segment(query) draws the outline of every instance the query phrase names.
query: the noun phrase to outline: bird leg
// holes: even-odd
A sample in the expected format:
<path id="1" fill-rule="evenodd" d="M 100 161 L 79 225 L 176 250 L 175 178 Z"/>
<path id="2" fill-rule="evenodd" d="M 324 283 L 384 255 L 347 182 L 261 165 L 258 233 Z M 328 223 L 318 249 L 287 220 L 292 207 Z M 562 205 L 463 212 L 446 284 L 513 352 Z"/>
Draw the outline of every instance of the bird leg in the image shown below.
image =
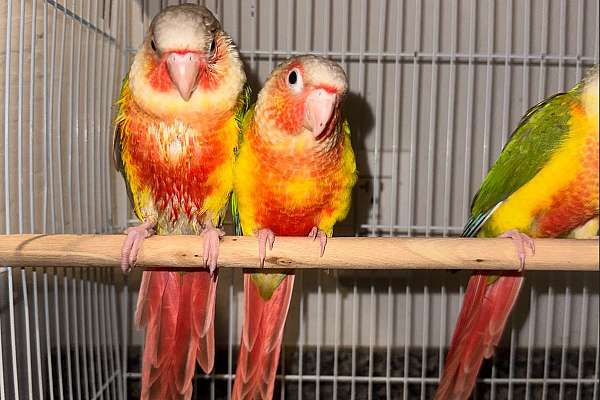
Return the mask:
<path id="1" fill-rule="evenodd" d="M 204 228 L 201 234 L 203 238 L 203 258 L 204 266 L 209 269 L 212 276 L 217 268 L 217 264 L 219 249 L 219 244 L 220 240 L 226 233 L 222 230 L 214 227 L 214 226 L 210 220 L 204 224 Z"/>
<path id="2" fill-rule="evenodd" d="M 517 254 L 520 261 L 520 265 L 519 272 L 522 272 L 524 270 L 526 254 L 525 245 L 531 250 L 532 255 L 535 255 L 535 245 L 533 240 L 527 235 L 516 230 L 512 229 L 512 230 L 507 231 L 500 235 L 501 238 L 511 238 L 516 248 Z"/>
<path id="3" fill-rule="evenodd" d="M 320 241 L 320 257 L 323 257 L 327 242 L 327 236 L 325 232 L 319 229 L 317 228 L 319 227 L 314 226 L 311 230 L 308 236 L 310 238 L 312 238 L 313 242 L 318 237 Z"/>
<path id="4" fill-rule="evenodd" d="M 124 273 L 129 272 L 136 262 L 138 254 L 144 239 L 151 237 L 155 233 L 154 229 L 155 222 L 146 221 L 137 226 L 127 228 L 124 232 L 127 236 L 122 246 L 121 253 L 121 268 Z"/>
<path id="5" fill-rule="evenodd" d="M 272 230 L 265 228 L 257 230 L 257 234 L 259 247 L 259 265 L 261 268 L 264 267 L 264 263 L 266 258 L 266 249 L 267 243 L 269 246 L 269 251 L 273 249 L 275 239 L 275 235 Z"/>

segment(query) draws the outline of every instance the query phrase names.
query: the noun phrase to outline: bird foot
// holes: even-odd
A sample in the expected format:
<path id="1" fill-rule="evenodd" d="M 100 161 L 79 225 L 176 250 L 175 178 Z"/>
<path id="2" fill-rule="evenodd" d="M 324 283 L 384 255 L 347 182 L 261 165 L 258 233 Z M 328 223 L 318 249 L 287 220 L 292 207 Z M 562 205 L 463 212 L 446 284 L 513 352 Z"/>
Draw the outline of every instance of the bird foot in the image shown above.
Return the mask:
<path id="1" fill-rule="evenodd" d="M 524 270 L 526 254 L 525 245 L 531 250 L 532 255 L 535 255 L 535 244 L 533 240 L 528 236 L 516 230 L 510 230 L 499 236 L 502 238 L 512 238 L 516 248 L 517 254 L 520 261 L 520 265 L 519 272 L 522 272 Z"/>
<path id="2" fill-rule="evenodd" d="M 264 263 L 266 258 L 266 251 L 267 243 L 269 246 L 269 251 L 273 249 L 275 239 L 275 235 L 272 230 L 268 229 L 260 229 L 257 233 L 258 240 L 259 244 L 259 267 L 264 267 Z"/>
<path id="3" fill-rule="evenodd" d="M 124 232 L 127 236 L 121 250 L 121 268 L 124 273 L 128 273 L 135 264 L 140 249 L 144 240 L 145 239 L 151 237 L 155 232 L 153 228 L 153 224 L 149 222 L 144 222 L 137 226 L 127 228 Z"/>
<path id="4" fill-rule="evenodd" d="M 202 255 L 204 266 L 209 269 L 211 276 L 213 276 L 216 270 L 219 251 L 219 244 L 220 240 L 225 234 L 225 232 L 212 226 L 208 226 L 202 231 L 201 235 L 203 238 L 203 251 Z"/>
<path id="5" fill-rule="evenodd" d="M 327 242 L 327 236 L 325 232 L 319 229 L 315 225 L 311 230 L 308 236 L 310 238 L 314 241 L 318 236 L 320 243 L 320 257 L 323 257 Z"/>

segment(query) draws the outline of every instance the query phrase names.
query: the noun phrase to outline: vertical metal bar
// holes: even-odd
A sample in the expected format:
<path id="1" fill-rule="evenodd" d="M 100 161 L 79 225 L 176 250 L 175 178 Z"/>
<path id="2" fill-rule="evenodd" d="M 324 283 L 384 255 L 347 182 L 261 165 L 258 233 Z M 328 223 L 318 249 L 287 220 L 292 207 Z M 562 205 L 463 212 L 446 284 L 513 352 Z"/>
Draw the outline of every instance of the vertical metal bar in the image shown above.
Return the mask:
<path id="1" fill-rule="evenodd" d="M 71 123 L 74 134 L 72 141 L 74 146 L 73 153 L 73 163 L 69 165 L 74 165 L 73 179 L 75 184 L 75 208 L 77 211 L 73 217 L 73 231 L 79 233 L 83 233 L 83 221 L 84 217 L 82 203 L 82 188 L 80 158 L 80 128 L 79 124 L 80 110 L 79 102 L 80 82 L 80 78 L 84 68 L 77 68 L 77 72 L 72 75 L 74 88 L 71 108 L 75 107 L 75 112 L 73 113 Z M 78 62 L 82 62 L 82 53 L 83 33 L 84 27 L 81 23 L 78 27 L 78 46 L 76 58 Z M 81 2 L 80 9 L 80 13 L 83 18 L 83 5 Z M 75 65 L 73 61 L 71 64 L 71 70 L 75 70 Z M 74 1 L 73 7 L 75 10 L 75 0 Z"/>
<path id="2" fill-rule="evenodd" d="M 396 29 L 395 42 L 394 71 L 393 111 L 392 140 L 392 151 L 393 155 L 392 170 L 391 213 L 388 227 L 390 236 L 393 236 L 394 231 L 394 227 L 398 222 L 398 198 L 400 182 L 399 176 L 400 158 L 402 152 L 401 129 L 400 131 L 401 117 L 400 91 L 402 75 L 402 66 L 400 63 L 400 53 L 402 50 L 402 29 Z M 398 24 L 403 24 L 403 13 L 404 1 L 398 1 L 396 7 L 396 20 Z"/>
<path id="3" fill-rule="evenodd" d="M 298 399 L 303 399 L 303 391 L 302 387 L 303 381 L 303 346 L 305 339 L 304 314 L 304 271 L 299 271 L 298 275 L 300 282 L 300 287 L 299 322 L 299 328 L 298 349 L 299 353 L 298 364 Z"/>
<path id="4" fill-rule="evenodd" d="M 583 55 L 583 49 L 584 29 L 585 25 L 584 14 L 584 6 L 583 0 L 578 0 L 577 17 L 577 27 L 576 58 L 576 81 L 580 81 L 582 76 L 581 65 L 581 58 Z"/>
<path id="5" fill-rule="evenodd" d="M 44 267 L 43 274 L 43 286 L 44 304 L 45 324 L 46 346 L 46 357 L 47 361 L 48 381 L 54 383 L 52 364 L 51 334 L 50 327 L 49 299 L 48 290 L 48 272 Z M 54 400 L 54 390 L 49 390 L 50 400 Z"/>
<path id="6" fill-rule="evenodd" d="M 426 381 L 425 383 L 427 367 L 427 351 L 429 336 L 429 319 L 430 321 L 429 312 L 430 314 L 429 305 L 429 290 L 426 284 L 423 289 L 423 323 L 422 346 L 421 373 L 421 400 L 425 400 Z"/>
<path id="7" fill-rule="evenodd" d="M 546 59 L 547 47 L 548 25 L 550 24 L 548 18 L 548 7 L 547 0 L 542 2 L 542 18 L 541 22 L 542 26 L 541 28 L 542 32 L 541 37 L 541 48 L 540 52 L 541 56 L 540 61 L 540 79 L 538 91 L 538 101 L 545 97 L 546 77 L 547 76 L 546 69 Z"/>
<path id="8" fill-rule="evenodd" d="M 93 333 L 94 331 L 92 318 L 94 315 L 92 312 L 92 285 L 91 281 L 92 277 L 91 272 L 91 268 L 87 268 L 86 279 L 87 277 L 87 315 L 86 313 L 88 325 L 87 328 L 88 337 L 87 341 L 88 343 L 87 350 L 89 353 L 90 370 L 91 388 L 91 394 L 96 395 L 97 393 L 97 388 L 101 387 L 101 382 L 98 382 L 98 386 L 96 386 L 96 377 L 94 357 L 96 356 L 95 351 L 94 337 Z"/>
<path id="9" fill-rule="evenodd" d="M 90 192 L 91 185 L 90 185 L 89 162 L 89 151 L 88 138 L 90 134 L 90 119 L 88 111 L 91 97 L 89 88 L 90 84 L 90 78 L 89 73 L 91 60 L 92 62 L 90 47 L 90 29 L 86 28 L 86 43 L 84 47 L 86 52 L 85 58 L 86 62 L 85 69 L 85 76 L 83 80 L 85 84 L 83 92 L 83 107 L 82 120 L 84 121 L 83 128 L 83 141 L 82 158 L 85 164 L 84 171 L 84 200 L 85 207 L 82 207 L 82 212 L 85 217 L 82 222 L 82 231 L 90 234 L 92 226 L 90 222 L 90 206 L 89 202 L 91 197 Z M 91 6 L 92 2 L 88 2 L 87 11 L 87 20 L 90 21 L 91 13 Z"/>
<path id="10" fill-rule="evenodd" d="M 598 64 L 600 59 L 599 55 L 600 53 L 599 46 L 600 48 L 600 8 L 596 3 L 596 7 L 595 12 L 596 10 L 595 18 L 596 24 L 595 35 L 594 44 L 595 42 L 594 49 L 594 64 Z M 598 367 L 598 363 L 596 363 L 597 368 Z M 596 376 L 598 376 L 597 373 Z M 595 388 L 597 387 L 596 385 Z"/>
<path id="11" fill-rule="evenodd" d="M 514 318 L 511 317 L 510 324 L 510 339 L 509 360 L 508 383 L 508 400 L 512 400 L 513 396 L 513 383 L 514 375 L 515 353 L 515 349 L 517 345 L 516 328 L 515 330 Z"/>
<path id="12" fill-rule="evenodd" d="M 457 39 L 459 27 L 458 22 L 458 7 L 457 0 L 453 0 L 451 5 L 452 13 L 452 25 L 453 27 L 451 35 L 451 56 L 449 68 L 449 74 L 448 115 L 446 137 L 446 146 L 445 157 L 444 176 L 443 225 L 443 237 L 448 235 L 451 216 L 451 202 L 453 154 L 454 130 L 455 106 L 456 74 L 456 61 Z"/>
<path id="13" fill-rule="evenodd" d="M 387 302 L 386 333 L 387 331 L 386 340 L 386 386 L 386 398 L 391 399 L 392 397 L 391 384 L 390 380 L 391 376 L 391 360 L 392 338 L 394 334 L 394 322 L 393 318 L 394 306 L 394 294 L 392 288 L 392 279 L 390 278 L 387 283 Z"/>
<path id="14" fill-rule="evenodd" d="M 501 133 L 502 137 L 501 147 L 503 147 L 507 141 L 508 135 L 510 116 L 510 97 L 512 77 L 511 76 L 512 72 L 510 56 L 512 55 L 512 51 L 513 7 L 513 0 L 508 0 L 506 3 L 506 27 L 505 44 L 504 77 L 502 123 Z"/>
<path id="15" fill-rule="evenodd" d="M 30 64 L 30 71 L 29 80 L 30 84 L 29 101 L 29 129 L 28 133 L 29 145 L 29 151 L 28 155 L 29 161 L 29 211 L 30 225 L 29 232 L 31 233 L 35 232 L 35 214 L 34 193 L 34 177 L 33 144 L 34 120 L 35 110 L 34 103 L 35 89 L 36 45 L 36 36 L 37 18 L 36 14 L 37 6 L 37 2 L 32 2 L 32 12 L 31 16 L 32 20 L 31 27 L 31 41 Z"/>
<path id="16" fill-rule="evenodd" d="M 28 290 L 27 285 L 27 276 L 25 268 L 21 268 L 21 277 L 23 301 L 23 307 L 25 326 L 25 333 L 24 337 L 26 349 L 27 376 L 28 396 L 29 400 L 33 400 L 33 379 L 32 374 L 31 339 L 30 327 L 29 310 Z"/>
<path id="17" fill-rule="evenodd" d="M 56 212 L 54 190 L 54 170 L 53 151 L 54 112 L 54 84 L 55 78 L 54 74 L 55 64 L 56 36 L 56 27 L 57 9 L 55 6 L 52 21 L 52 37 L 50 61 L 50 68 L 49 87 L 47 101 L 48 114 L 47 133 L 47 146 L 48 171 L 49 189 L 50 217 L 51 233 L 56 233 Z"/>
<path id="18" fill-rule="evenodd" d="M 317 297 L 316 328 L 317 332 L 316 339 L 316 360 L 315 373 L 316 377 L 315 386 L 315 399 L 318 400 L 320 399 L 320 385 L 321 355 L 322 333 L 323 328 L 322 323 L 323 314 L 322 309 L 323 304 L 322 299 L 322 290 L 321 273 L 320 269 L 317 273 Z"/>
<path id="19" fill-rule="evenodd" d="M 376 327 L 376 303 L 375 290 L 373 282 L 371 280 L 370 291 L 370 303 L 369 310 L 370 316 L 369 339 L 369 349 L 368 372 L 368 391 L 367 395 L 369 400 L 373 399 L 372 398 L 373 380 L 373 358 L 374 338 Z"/>
<path id="20" fill-rule="evenodd" d="M 5 218 L 5 233 L 8 234 L 11 230 L 11 218 L 10 171 L 10 158 L 9 154 L 10 120 L 9 116 L 10 110 L 10 92 L 11 86 L 10 81 L 11 59 L 12 16 L 12 0 L 7 0 L 6 29 L 5 64 L 4 100 L 4 190 Z"/>
<path id="21" fill-rule="evenodd" d="M 581 315 L 581 319 L 579 340 L 578 353 L 577 381 L 576 396 L 576 400 L 581 400 L 581 389 L 582 385 L 581 381 L 583 373 L 583 368 L 584 348 L 586 340 L 587 329 L 588 313 L 588 305 L 589 299 L 588 295 L 587 286 L 583 286 L 582 296 Z"/>
<path id="22" fill-rule="evenodd" d="M 57 367 L 59 390 L 59 399 L 64 400 L 63 376 L 62 375 L 63 372 L 62 359 L 60 327 L 60 323 L 59 318 L 60 318 L 59 307 L 59 295 L 58 272 L 58 268 L 54 268 L 53 280 L 54 296 L 54 323 L 56 340 Z"/>
<path id="23" fill-rule="evenodd" d="M 428 142 L 427 165 L 426 200 L 425 236 L 429 236 L 432 223 L 432 217 L 434 205 L 434 186 L 433 184 L 435 172 L 435 150 L 437 131 L 437 111 L 438 69 L 437 54 L 439 50 L 439 35 L 440 25 L 439 20 L 440 6 L 440 2 L 436 2 L 434 9 L 433 16 L 434 33 L 432 39 L 431 81 L 430 96 L 430 110 Z"/>
<path id="24" fill-rule="evenodd" d="M 68 285 L 67 270 L 63 268 L 63 286 L 64 290 L 63 305 L 64 318 L 65 336 L 65 342 L 67 358 L 67 365 L 68 387 L 69 399 L 73 399 L 72 371 L 71 362 L 71 338 L 70 327 L 69 298 Z"/>
<path id="25" fill-rule="evenodd" d="M 550 351 L 552 339 L 553 315 L 554 309 L 554 296 L 552 286 L 548 286 L 548 294 L 546 316 L 546 333 L 545 338 L 544 361 L 543 384 L 542 394 L 542 398 L 546 399 L 547 393 L 547 382 L 549 375 L 549 361 Z"/>
<path id="26" fill-rule="evenodd" d="M 337 388 L 338 390 L 339 360 L 339 343 L 341 332 L 340 328 L 341 322 L 341 314 L 340 310 L 341 306 L 341 299 L 339 285 L 339 278 L 337 270 L 334 271 L 335 289 L 334 321 L 334 348 L 333 371 L 333 389 L 332 387 L 333 394 L 332 398 L 336 400 L 338 395 Z"/>
<path id="27" fill-rule="evenodd" d="M 87 399 L 90 398 L 89 388 L 88 371 L 88 350 L 89 346 L 87 342 L 86 335 L 87 322 L 91 316 L 85 312 L 85 292 L 83 276 L 83 271 L 80 267 L 79 272 L 79 312 L 82 317 L 81 328 L 81 344 L 83 351 L 83 358 L 82 362 L 83 368 L 83 381 L 85 398 Z"/>
<path id="28" fill-rule="evenodd" d="M 122 365 L 122 373 L 123 381 L 122 398 L 127 399 L 127 387 L 128 359 L 127 359 L 129 347 L 129 337 L 128 335 L 130 326 L 128 317 L 130 312 L 129 305 L 129 281 L 127 277 L 125 277 L 125 281 L 123 285 L 122 304 L 121 310 L 122 320 L 122 335 L 123 343 L 121 351 Z"/>
<path id="29" fill-rule="evenodd" d="M 537 308 L 537 294 L 534 286 L 530 286 L 530 320 L 528 336 L 527 352 L 526 375 L 525 400 L 528 400 L 530 397 L 530 385 L 532 362 L 536 320 Z"/>
<path id="30" fill-rule="evenodd" d="M 71 282 L 72 294 L 70 307 L 72 307 L 73 323 L 73 344 L 75 351 L 75 380 L 77 395 L 77 399 L 81 400 L 80 356 L 79 337 L 79 317 L 77 311 L 77 289 L 75 275 L 75 270 L 71 270 Z"/>
<path id="31" fill-rule="evenodd" d="M 312 42 L 312 34 L 314 30 L 313 25 L 312 10 L 313 0 L 305 1 L 306 6 L 306 10 L 305 27 L 306 25 L 305 34 L 305 49 L 308 53 L 313 49 Z"/>
<path id="32" fill-rule="evenodd" d="M 0 400 L 6 400 L 5 387 L 4 379 L 5 375 L 4 366 L 4 361 L 3 363 L 4 357 L 3 352 L 4 342 L 2 336 L 2 324 L 0 320 Z"/>
<path id="33" fill-rule="evenodd" d="M 109 377 L 116 372 L 113 354 L 113 344 L 110 333 L 113 329 L 110 316 L 109 315 L 110 311 L 109 300 L 109 284 L 108 275 L 109 271 L 104 270 L 104 280 L 103 289 L 104 287 L 103 304 L 104 304 L 103 311 L 105 343 L 105 356 L 108 365 Z M 117 398 L 117 383 L 116 379 L 111 379 L 112 398 Z"/>
<path id="34" fill-rule="evenodd" d="M 37 269 L 34 268 L 32 272 L 32 286 L 34 314 L 34 327 L 35 335 L 36 357 L 37 374 L 38 394 L 38 399 L 43 400 L 44 399 L 43 380 L 42 372 L 41 351 L 40 337 L 39 320 L 38 297 L 37 274 Z"/>
<path id="35" fill-rule="evenodd" d="M 523 23 L 524 27 L 523 62 L 523 71 L 522 110 L 522 114 L 524 114 L 528 108 L 529 103 L 529 60 L 527 56 L 530 54 L 530 9 L 530 3 L 525 1 L 524 6 L 524 19 Z"/>
<path id="36" fill-rule="evenodd" d="M 483 143 L 482 178 L 487 174 L 489 168 L 490 158 L 490 131 L 492 108 L 492 103 L 493 99 L 492 94 L 493 72 L 492 60 L 491 55 L 494 54 L 495 28 L 495 1 L 493 0 L 488 3 L 488 41 L 487 45 L 488 49 L 488 53 L 486 59 L 486 80 L 485 95 L 484 118 Z"/>
<path id="37" fill-rule="evenodd" d="M 466 221 L 469 214 L 469 210 L 471 194 L 470 186 L 471 172 L 471 154 L 473 122 L 473 112 L 475 91 L 474 90 L 474 81 L 475 79 L 473 54 L 475 50 L 476 12 L 477 6 L 477 2 L 472 0 L 471 4 L 469 22 L 469 52 L 467 88 L 467 104 L 466 117 L 465 148 L 464 173 L 462 208 L 463 212 L 462 220 Z"/>
<path id="38" fill-rule="evenodd" d="M 414 22 L 415 30 L 414 46 L 413 50 L 415 54 L 413 58 L 413 82 L 411 94 L 411 112 L 410 135 L 409 177 L 408 204 L 408 212 L 407 235 L 412 237 L 412 228 L 414 224 L 415 208 L 416 174 L 417 131 L 418 131 L 419 100 L 420 72 L 420 61 L 417 55 L 421 47 L 421 23 L 422 19 L 421 12 L 422 5 L 421 2 L 415 2 L 415 18 Z"/>
<path id="39" fill-rule="evenodd" d="M 48 56 L 48 3 L 44 1 L 43 4 L 44 9 L 43 26 L 43 92 L 43 119 L 44 123 L 43 146 L 43 187 L 44 185 L 43 194 L 42 221 L 42 232 L 47 233 L 47 210 L 49 209 L 48 198 L 49 193 L 48 176 L 48 155 L 50 147 L 49 146 L 49 134 L 48 87 L 48 80 L 47 76 Z"/>
<path id="40" fill-rule="evenodd" d="M 57 81 L 56 122 L 55 132 L 56 140 L 56 147 L 55 145 L 57 167 L 58 171 L 57 176 L 57 195 L 59 199 L 60 213 L 60 221 L 61 223 L 60 232 L 65 233 L 66 218 L 65 213 L 65 201 L 63 193 L 63 177 L 62 144 L 62 104 L 63 86 L 64 64 L 65 34 L 67 22 L 66 8 L 63 12 L 63 20 L 61 34 L 59 69 L 60 70 Z M 55 6 L 55 10 L 59 7 Z"/>
<path id="41" fill-rule="evenodd" d="M 229 304 L 228 313 L 228 359 L 227 382 L 227 398 L 231 398 L 232 387 L 233 379 L 233 350 L 234 322 L 236 318 L 237 314 L 235 309 L 234 284 L 234 274 L 230 272 L 230 279 L 228 287 L 228 300 Z"/>
<path id="42" fill-rule="evenodd" d="M 114 357 L 116 364 L 117 371 L 119 372 L 119 394 L 115 397 L 121 400 L 125 400 L 125 389 L 122 378 L 125 374 L 126 371 L 122 368 L 121 361 L 119 355 L 119 349 L 120 345 L 119 341 L 117 320 L 116 293 L 113 271 L 111 271 L 112 284 L 111 287 L 111 327 L 113 346 Z M 128 328 L 124 325 L 121 329 L 125 330 Z"/>
<path id="43" fill-rule="evenodd" d="M 559 47 L 558 70 L 558 90 L 564 90 L 565 86 L 565 78 L 564 63 L 566 35 L 566 0 L 561 0 L 560 6 L 559 29 Z"/>
<path id="44" fill-rule="evenodd" d="M 595 377 L 593 388 L 593 392 L 592 399 L 598 399 L 598 392 L 600 377 L 600 320 L 597 320 L 597 326 L 596 333 L 597 331 L 596 344 L 596 351 L 595 364 L 594 379 Z"/>
<path id="45" fill-rule="evenodd" d="M 74 102 L 74 70 L 75 66 L 74 61 L 75 37 L 75 18 L 70 18 L 71 22 L 71 33 L 70 35 L 71 43 L 69 51 L 69 72 L 70 76 L 68 80 L 69 93 L 67 117 L 67 153 L 66 178 L 67 182 L 66 187 L 67 198 L 68 218 L 71 228 L 71 232 L 75 232 L 74 214 L 73 189 L 72 191 L 73 179 L 73 170 L 72 166 L 73 156 L 73 120 L 75 113 L 73 112 Z M 75 15 L 77 13 L 76 4 L 76 0 L 72 0 L 72 11 Z M 65 58 L 63 53 L 63 59 Z"/>
<path id="46" fill-rule="evenodd" d="M 25 2 L 21 1 L 19 17 L 19 41 L 18 64 L 18 87 L 17 120 L 17 176 L 18 180 L 17 184 L 18 188 L 17 192 L 18 214 L 18 233 L 23 234 L 23 85 L 24 44 L 25 10 Z M 3 155 L 8 159 L 8 152 Z M 10 14 L 8 18 L 12 18 Z M 8 118 L 7 114 L 4 118 Z M 4 206 L 8 208 L 8 204 Z"/>
<path id="47" fill-rule="evenodd" d="M 375 134 L 373 152 L 373 161 L 375 168 L 373 179 L 373 188 L 372 219 L 371 234 L 376 235 L 376 227 L 379 223 L 381 203 L 380 199 L 381 191 L 381 181 L 382 177 L 381 168 L 381 145 L 383 133 L 383 125 L 382 104 L 384 95 L 383 84 L 383 74 L 382 53 L 384 52 L 385 38 L 387 1 L 380 0 L 379 17 L 378 42 L 378 48 L 376 78 L 376 90 L 377 94 L 375 108 Z"/>
<path id="48" fill-rule="evenodd" d="M 440 291 L 440 333 L 439 338 L 438 357 L 439 361 L 438 363 L 439 375 L 440 379 L 443 370 L 444 362 L 444 348 L 446 341 L 447 310 L 447 298 L 445 285 L 442 285 Z"/>
<path id="49" fill-rule="evenodd" d="M 94 317 L 94 343 L 96 350 L 96 355 L 95 359 L 96 363 L 98 384 L 98 390 L 95 394 L 99 394 L 101 399 L 104 399 L 104 395 L 102 387 L 104 383 L 103 378 L 104 378 L 102 372 L 103 372 L 101 348 L 100 335 L 100 330 L 99 305 L 98 280 L 98 268 L 94 266 L 94 278 L 93 289 L 94 293 L 93 300 L 93 308 L 95 311 L 93 315 Z"/>
<path id="50" fill-rule="evenodd" d="M 404 365 L 403 367 L 404 371 L 403 388 L 403 400 L 408 400 L 408 385 L 409 369 L 410 347 L 411 342 L 412 302 L 412 295 L 410 285 L 406 285 L 405 290 L 405 315 L 404 328 L 405 326 L 404 335 Z"/>
<path id="51" fill-rule="evenodd" d="M 13 275 L 12 271 L 13 267 L 8 267 L 8 292 L 9 308 L 10 330 L 11 340 L 10 338 L 11 348 L 11 354 L 13 373 L 13 395 L 15 396 L 15 400 L 19 400 L 19 382 L 18 375 L 19 367 L 17 363 L 16 334 L 15 320 L 14 303 Z"/>
<path id="52" fill-rule="evenodd" d="M 355 277 L 353 284 L 352 311 L 352 327 L 351 352 L 352 350 L 351 357 L 351 400 L 354 400 L 356 395 L 356 353 L 358 329 L 358 305 L 359 297 L 357 291 L 357 281 Z"/>
<path id="53" fill-rule="evenodd" d="M 562 334 L 561 353 L 560 381 L 559 388 L 559 400 L 564 399 L 564 384 L 566 369 L 567 348 L 569 343 L 570 325 L 570 312 L 571 300 L 570 289 L 568 284 L 565 289 L 564 309 L 563 328 Z"/>

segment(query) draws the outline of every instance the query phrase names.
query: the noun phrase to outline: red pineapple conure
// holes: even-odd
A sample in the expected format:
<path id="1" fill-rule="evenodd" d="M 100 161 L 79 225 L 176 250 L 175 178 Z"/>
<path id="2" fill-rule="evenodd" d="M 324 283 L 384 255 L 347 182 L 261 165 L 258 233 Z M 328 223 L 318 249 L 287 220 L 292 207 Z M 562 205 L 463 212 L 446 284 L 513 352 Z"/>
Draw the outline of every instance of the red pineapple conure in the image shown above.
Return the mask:
<path id="1" fill-rule="evenodd" d="M 159 400 L 190 399 L 192 392 L 192 379 L 196 361 L 207 374 L 212 370 L 214 358 L 214 314 L 217 279 L 216 272 L 219 239 L 223 232 L 219 228 L 232 189 L 234 153 L 239 133 L 238 115 L 245 99 L 245 75 L 238 53 L 229 37 L 209 10 L 201 6 L 188 4 L 165 8 L 155 17 L 122 85 L 114 139 L 115 162 L 125 181 L 130 201 L 141 225 L 129 229 L 122 250 L 122 267 L 125 272 L 134 264 L 143 240 L 155 233 L 160 235 L 179 234 L 203 236 L 203 256 L 206 269 L 189 272 L 148 271 L 143 273 L 135 318 L 137 324 L 146 328 L 142 373 L 142 398 Z"/>
<path id="2" fill-rule="evenodd" d="M 273 247 L 276 236 L 308 236 L 313 239 L 319 238 L 322 256 L 325 249 L 326 238 L 332 234 L 334 224 L 345 217 L 349 208 L 352 188 L 356 180 L 355 158 L 351 146 L 349 129 L 341 114 L 342 99 L 347 90 L 346 74 L 338 64 L 320 57 L 304 56 L 291 59 L 276 67 L 260 93 L 256 105 L 246 115 L 243 125 L 243 137 L 235 168 L 233 210 L 239 234 L 257 235 L 259 244 L 259 265 L 264 265 L 267 245 Z M 244 273 L 244 315 L 241 344 L 232 399 L 271 399 L 286 318 L 293 290 L 294 275 L 275 273 Z"/>
<path id="3" fill-rule="evenodd" d="M 569 91 L 551 96 L 529 110 L 520 123 L 482 184 L 472 203 L 471 216 L 462 234 L 467 237 L 509 237 L 514 240 L 521 265 L 521 272 L 498 275 L 478 271 L 470 278 L 464 297 L 464 302 L 454 332 L 441 379 L 435 396 L 436 400 L 456 400 L 467 399 L 473 391 L 478 372 L 484 358 L 490 358 L 500 340 L 509 315 L 515 303 L 524 278 L 522 274 L 527 247 L 534 251 L 533 238 L 552 238 L 563 237 L 588 238 L 598 235 L 599 192 L 598 157 L 599 134 L 598 103 L 598 72 L 597 67 L 581 82 Z"/>

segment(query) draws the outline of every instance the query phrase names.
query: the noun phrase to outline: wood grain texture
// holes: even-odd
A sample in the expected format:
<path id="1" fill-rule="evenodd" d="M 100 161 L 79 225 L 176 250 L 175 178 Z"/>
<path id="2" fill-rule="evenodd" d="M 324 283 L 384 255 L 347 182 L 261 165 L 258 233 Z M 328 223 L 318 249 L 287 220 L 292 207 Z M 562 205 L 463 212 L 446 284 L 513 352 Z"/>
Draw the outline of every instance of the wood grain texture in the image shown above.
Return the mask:
<path id="1" fill-rule="evenodd" d="M 265 269 L 307 268 L 350 269 L 454 269 L 515 270 L 518 264 L 514 247 L 510 239 L 417 238 L 331 238 L 323 258 L 318 257 L 319 245 L 307 238 L 279 237 L 276 241 L 273 251 L 268 251 Z M 0 235 L 0 265 L 6 266 L 67 267 L 119 267 L 120 247 L 125 235 Z M 537 239 L 536 244 L 536 255 L 527 257 L 526 270 L 570 270 L 591 271 L 599 269 L 599 240 Z M 159 268 L 197 268 L 202 266 L 202 238 L 195 236 L 155 236 L 145 241 L 138 258 L 137 267 L 145 269 Z M 251 268 L 256 266 L 258 246 L 254 237 L 225 237 L 221 244 L 219 266 L 230 268 Z"/>

